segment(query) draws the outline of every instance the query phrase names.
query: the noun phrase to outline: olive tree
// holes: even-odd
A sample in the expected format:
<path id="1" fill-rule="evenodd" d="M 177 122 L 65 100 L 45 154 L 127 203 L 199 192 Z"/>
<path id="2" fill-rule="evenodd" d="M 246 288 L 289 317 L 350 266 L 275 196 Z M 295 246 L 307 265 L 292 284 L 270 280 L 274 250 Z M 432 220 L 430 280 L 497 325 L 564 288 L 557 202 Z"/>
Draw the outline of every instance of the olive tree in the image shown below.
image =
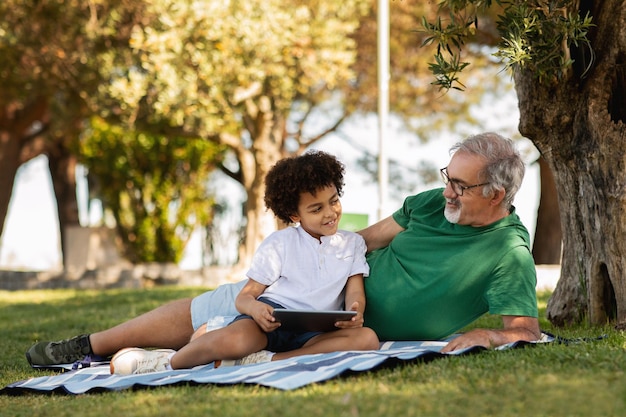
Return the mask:
<path id="1" fill-rule="evenodd" d="M 519 131 L 534 143 L 553 173 L 558 194 L 563 234 L 563 248 L 561 276 L 548 305 L 548 317 L 555 325 L 587 320 L 595 324 L 626 321 L 626 184 L 626 130 L 624 124 L 626 112 L 624 68 L 626 64 L 626 9 L 622 1 L 606 0 L 601 2 L 579 1 L 442 1 L 446 15 L 453 18 L 425 21 L 425 27 L 431 36 L 429 40 L 440 46 L 433 65 L 438 77 L 436 83 L 447 89 L 454 84 L 455 78 L 462 66 L 461 52 L 465 43 L 471 40 L 471 32 L 479 20 L 478 13 L 488 7 L 499 7 L 501 17 L 497 25 L 501 38 L 498 55 L 512 71 L 519 101 L 520 115 Z"/>

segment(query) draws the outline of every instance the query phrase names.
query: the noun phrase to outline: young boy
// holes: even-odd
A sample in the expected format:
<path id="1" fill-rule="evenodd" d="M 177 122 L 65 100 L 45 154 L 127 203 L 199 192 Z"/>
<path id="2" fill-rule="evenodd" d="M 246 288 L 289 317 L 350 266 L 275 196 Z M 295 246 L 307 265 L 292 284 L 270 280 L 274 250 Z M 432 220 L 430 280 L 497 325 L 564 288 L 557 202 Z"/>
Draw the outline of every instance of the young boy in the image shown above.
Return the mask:
<path id="1" fill-rule="evenodd" d="M 248 280 L 236 299 L 236 307 L 241 314 L 226 327 L 195 336 L 180 350 L 147 350 L 136 348 L 121 349 L 111 360 L 111 372 L 124 375 L 185 368 L 216 362 L 241 364 L 283 359 L 299 355 L 346 350 L 375 350 L 380 345 L 374 330 L 362 326 L 365 298 L 363 279 L 370 272 L 365 257 L 366 247 L 363 238 L 355 233 L 337 230 L 342 211 L 340 198 L 342 194 L 344 167 L 336 158 L 323 152 L 312 152 L 279 161 L 266 176 L 265 204 L 283 222 L 297 225 L 275 232 L 262 242 L 254 256 L 248 274 Z M 302 332 L 282 330 L 271 314 L 275 308 L 327 310 L 349 309 L 358 312 L 351 320 L 337 322 L 337 330 L 329 332 Z"/>

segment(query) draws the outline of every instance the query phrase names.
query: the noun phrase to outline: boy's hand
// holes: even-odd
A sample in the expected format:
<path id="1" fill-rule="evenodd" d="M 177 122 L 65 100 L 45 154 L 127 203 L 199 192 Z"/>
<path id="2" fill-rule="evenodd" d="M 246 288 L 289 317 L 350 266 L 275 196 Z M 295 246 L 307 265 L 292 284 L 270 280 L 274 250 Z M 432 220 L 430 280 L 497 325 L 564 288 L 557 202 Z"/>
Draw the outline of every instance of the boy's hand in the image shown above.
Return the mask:
<path id="1" fill-rule="evenodd" d="M 355 311 L 358 313 L 349 320 L 335 322 L 335 326 L 338 328 L 354 328 L 363 327 L 364 321 L 362 312 L 359 311 L 359 303 L 355 301 L 350 308 L 351 311 Z"/>
<path id="2" fill-rule="evenodd" d="M 276 330 L 280 325 L 280 323 L 275 321 L 275 319 L 272 314 L 274 309 L 269 305 L 262 302 L 256 301 L 251 307 L 251 311 L 248 313 L 254 320 L 264 332 L 270 332 Z"/>

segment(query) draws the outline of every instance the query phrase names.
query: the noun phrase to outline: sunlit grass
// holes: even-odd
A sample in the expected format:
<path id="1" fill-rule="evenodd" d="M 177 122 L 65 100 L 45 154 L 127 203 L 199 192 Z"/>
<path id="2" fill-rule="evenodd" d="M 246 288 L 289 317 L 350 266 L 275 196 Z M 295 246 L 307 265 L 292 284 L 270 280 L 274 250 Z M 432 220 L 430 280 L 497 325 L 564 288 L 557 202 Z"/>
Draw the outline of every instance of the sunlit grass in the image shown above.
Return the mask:
<path id="1" fill-rule="evenodd" d="M 256 386 L 241 385 L 227 386 L 201 385 L 171 386 L 139 391 L 131 390 L 74 396 L 32 394 L 16 397 L 0 396 L 0 416 L 15 416 L 179 416 L 408 416 L 621 416 L 626 414 L 626 339 L 623 333 L 607 327 L 578 326 L 566 329 L 555 329 L 542 317 L 541 325 L 544 330 L 569 338 L 607 335 L 603 339 L 567 345 L 553 344 L 506 351 L 490 351 L 475 355 L 435 360 L 427 363 L 415 363 L 350 375 L 287 392 Z M 148 290 L 120 290 L 92 291 L 68 290 L 0 292 L 0 323 L 4 337 L 0 338 L 0 383 L 4 386 L 14 381 L 53 373 L 31 370 L 24 357 L 24 351 L 36 340 L 58 339 L 111 326 L 173 299 L 194 296 L 203 290 L 198 288 L 161 287 Z M 499 317 L 486 316 L 472 327 L 500 326 Z M 544 317 L 549 292 L 539 294 L 540 314 Z"/>

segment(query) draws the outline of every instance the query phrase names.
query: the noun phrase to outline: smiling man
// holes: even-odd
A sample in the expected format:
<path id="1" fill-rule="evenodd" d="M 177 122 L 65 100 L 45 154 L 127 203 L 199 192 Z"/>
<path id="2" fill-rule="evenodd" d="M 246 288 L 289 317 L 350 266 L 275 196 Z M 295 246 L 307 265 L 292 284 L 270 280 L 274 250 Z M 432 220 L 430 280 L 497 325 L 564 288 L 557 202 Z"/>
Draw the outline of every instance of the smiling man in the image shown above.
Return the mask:
<path id="1" fill-rule="evenodd" d="M 367 243 L 369 252 L 370 277 L 366 283 L 368 306 L 365 316 L 366 323 L 377 332 L 381 340 L 420 340 L 443 339 L 488 312 L 502 316 L 503 329 L 475 329 L 455 339 L 444 348 L 443 352 L 476 345 L 491 347 L 519 340 L 537 340 L 540 335 L 537 317 L 536 292 L 536 274 L 527 231 L 516 214 L 512 201 L 523 180 L 524 165 L 512 141 L 494 133 L 484 133 L 469 138 L 451 148 L 453 155 L 447 167 L 440 169 L 445 188 L 427 191 L 407 198 L 402 208 L 389 217 L 361 232 Z"/>

